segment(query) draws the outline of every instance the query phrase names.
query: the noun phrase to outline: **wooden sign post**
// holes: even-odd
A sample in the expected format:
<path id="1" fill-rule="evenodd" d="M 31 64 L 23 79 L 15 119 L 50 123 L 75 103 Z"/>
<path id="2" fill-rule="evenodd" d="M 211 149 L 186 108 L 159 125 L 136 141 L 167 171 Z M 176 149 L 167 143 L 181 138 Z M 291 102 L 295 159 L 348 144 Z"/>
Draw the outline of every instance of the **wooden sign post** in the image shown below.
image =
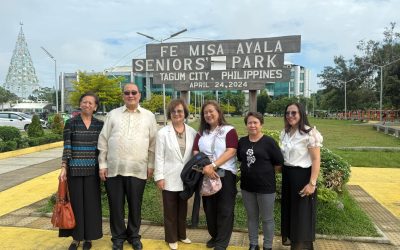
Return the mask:
<path id="1" fill-rule="evenodd" d="M 188 99 L 188 91 L 195 90 L 249 90 L 249 97 L 250 111 L 256 111 L 257 103 L 257 90 L 264 89 L 267 82 L 290 81 L 290 69 L 284 68 L 284 53 L 293 53 L 300 52 L 301 36 L 282 36 L 284 37 L 263 38 L 236 40 L 224 40 L 191 42 L 148 44 L 146 48 L 146 59 L 132 59 L 133 72 L 153 72 L 153 84 L 172 84 L 176 90 L 181 91 L 181 98 Z"/>

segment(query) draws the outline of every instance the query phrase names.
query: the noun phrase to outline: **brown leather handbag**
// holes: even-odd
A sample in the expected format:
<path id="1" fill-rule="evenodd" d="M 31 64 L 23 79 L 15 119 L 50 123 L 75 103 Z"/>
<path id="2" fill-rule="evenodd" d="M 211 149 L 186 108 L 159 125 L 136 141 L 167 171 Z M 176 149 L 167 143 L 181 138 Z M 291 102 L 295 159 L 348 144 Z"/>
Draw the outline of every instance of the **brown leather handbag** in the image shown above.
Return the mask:
<path id="1" fill-rule="evenodd" d="M 53 214 L 51 219 L 51 223 L 52 223 L 54 227 L 57 227 L 61 229 L 72 229 L 74 228 L 76 224 L 74 214 L 71 206 L 68 188 L 67 181 L 61 181 L 60 179 L 59 183 L 57 195 L 56 200 L 56 202 L 53 209 Z"/>

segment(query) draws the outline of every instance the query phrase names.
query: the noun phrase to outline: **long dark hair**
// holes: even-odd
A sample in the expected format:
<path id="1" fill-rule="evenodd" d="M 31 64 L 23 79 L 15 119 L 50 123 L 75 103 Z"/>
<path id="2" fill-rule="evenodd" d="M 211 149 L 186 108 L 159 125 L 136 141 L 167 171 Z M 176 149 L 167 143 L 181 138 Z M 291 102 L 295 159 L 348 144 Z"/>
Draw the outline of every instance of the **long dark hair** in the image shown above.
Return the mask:
<path id="1" fill-rule="evenodd" d="M 299 113 L 300 118 L 298 128 L 301 134 L 302 133 L 308 133 L 312 129 L 307 117 L 305 110 L 302 104 L 300 103 L 295 102 L 289 104 L 285 107 L 284 118 L 285 132 L 289 132 L 291 128 L 291 126 L 288 122 L 286 118 L 286 113 L 289 106 L 294 105 L 298 107 Z M 307 129 L 305 126 L 307 125 L 309 127 L 311 127 Z"/>
<path id="2" fill-rule="evenodd" d="M 204 131 L 209 131 L 211 127 L 210 126 L 205 120 L 204 115 L 204 110 L 206 106 L 211 105 L 215 108 L 219 115 L 218 121 L 218 125 L 228 125 L 224 117 L 224 115 L 221 108 L 218 103 L 214 100 L 207 100 L 202 106 L 200 115 L 201 119 L 199 129 L 199 133 L 202 135 Z"/>

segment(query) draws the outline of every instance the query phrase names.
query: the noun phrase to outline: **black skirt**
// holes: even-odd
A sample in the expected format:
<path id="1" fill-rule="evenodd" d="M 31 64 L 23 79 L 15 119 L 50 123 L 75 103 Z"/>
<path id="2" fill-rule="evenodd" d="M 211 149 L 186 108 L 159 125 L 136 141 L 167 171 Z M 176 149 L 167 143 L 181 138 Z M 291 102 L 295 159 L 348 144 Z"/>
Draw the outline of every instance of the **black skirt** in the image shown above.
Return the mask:
<path id="1" fill-rule="evenodd" d="M 282 190 L 281 213 L 281 234 L 283 239 L 288 238 L 293 242 L 310 242 L 315 241 L 316 210 L 317 189 L 312 195 L 301 197 L 298 192 L 303 189 L 309 182 L 311 174 L 311 167 L 307 168 L 284 166 L 282 172 Z"/>
<path id="2" fill-rule="evenodd" d="M 100 187 L 100 180 L 98 175 L 84 176 L 69 176 L 67 178 L 72 208 L 73 209 L 76 222 L 76 225 L 74 229 L 59 229 L 59 237 L 67 237 L 72 236 L 73 239 L 78 241 L 87 240 L 95 240 L 103 237 L 102 228 L 101 194 Z"/>

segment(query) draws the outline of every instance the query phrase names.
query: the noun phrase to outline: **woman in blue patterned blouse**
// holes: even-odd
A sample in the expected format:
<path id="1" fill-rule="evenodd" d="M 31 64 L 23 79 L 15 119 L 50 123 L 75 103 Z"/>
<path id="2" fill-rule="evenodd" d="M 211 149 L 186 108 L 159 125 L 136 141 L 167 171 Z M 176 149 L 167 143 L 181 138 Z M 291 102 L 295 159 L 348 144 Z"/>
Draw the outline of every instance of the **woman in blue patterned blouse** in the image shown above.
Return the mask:
<path id="1" fill-rule="evenodd" d="M 98 153 L 97 146 L 98 138 L 103 126 L 103 122 L 93 117 L 93 115 L 99 106 L 99 99 L 97 95 L 91 92 L 87 92 L 81 96 L 79 101 L 81 111 L 80 115 L 70 119 L 66 123 L 64 129 L 64 147 L 62 159 L 61 172 L 58 179 L 67 180 L 70 196 L 71 204 L 75 215 L 76 225 L 75 229 L 60 229 L 59 234 L 60 237 L 67 237 L 72 236 L 73 240 L 68 250 L 76 250 L 83 240 L 83 249 L 89 249 L 93 246 L 91 241 L 102 237 L 102 223 L 101 202 L 100 183 L 98 165 Z"/>

